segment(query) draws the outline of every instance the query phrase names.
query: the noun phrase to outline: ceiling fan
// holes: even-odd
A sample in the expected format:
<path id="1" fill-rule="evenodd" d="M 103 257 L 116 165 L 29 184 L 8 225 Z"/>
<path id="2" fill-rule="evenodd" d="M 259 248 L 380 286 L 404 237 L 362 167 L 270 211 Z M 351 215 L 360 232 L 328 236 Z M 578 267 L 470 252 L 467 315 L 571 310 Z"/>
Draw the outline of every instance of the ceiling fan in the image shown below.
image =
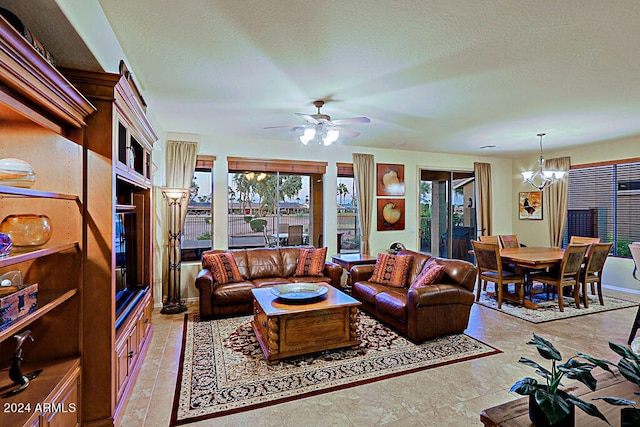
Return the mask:
<path id="1" fill-rule="evenodd" d="M 366 117 L 357 117 L 333 120 L 329 115 L 323 114 L 320 111 L 325 102 L 324 100 L 317 100 L 312 103 L 317 109 L 317 114 L 294 113 L 307 121 L 305 125 L 282 126 L 275 126 L 265 127 L 265 129 L 280 128 L 290 128 L 290 130 L 295 132 L 302 131 L 299 137 L 300 141 L 305 145 L 315 139 L 318 143 L 322 142 L 327 147 L 337 140 L 340 135 L 346 135 L 352 137 L 357 137 L 361 133 L 354 130 L 341 127 L 343 125 L 370 123 L 370 119 Z"/>

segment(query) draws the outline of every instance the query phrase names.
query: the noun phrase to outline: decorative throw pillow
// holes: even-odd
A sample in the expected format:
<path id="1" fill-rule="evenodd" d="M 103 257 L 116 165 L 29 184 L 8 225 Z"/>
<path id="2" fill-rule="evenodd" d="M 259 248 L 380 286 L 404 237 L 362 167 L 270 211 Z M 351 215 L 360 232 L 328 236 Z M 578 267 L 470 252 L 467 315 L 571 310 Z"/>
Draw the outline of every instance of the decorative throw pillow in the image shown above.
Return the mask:
<path id="1" fill-rule="evenodd" d="M 296 270 L 294 276 L 300 277 L 309 276 L 322 276 L 324 270 L 327 250 L 327 247 L 322 248 L 300 248 L 300 254 Z"/>
<path id="2" fill-rule="evenodd" d="M 437 263 L 434 258 L 430 258 L 424 266 L 421 272 L 415 279 L 409 288 L 415 288 L 433 284 L 442 278 L 444 271 L 444 266 Z"/>
<path id="3" fill-rule="evenodd" d="M 395 255 L 380 253 L 377 257 L 376 263 L 374 269 L 373 274 L 370 280 L 371 282 L 393 287 L 405 287 L 411 264 L 413 258 L 409 255 Z"/>
<path id="4" fill-rule="evenodd" d="M 238 282 L 242 281 L 243 279 L 234 257 L 232 253 L 222 252 L 223 253 L 207 254 L 203 254 L 203 264 L 211 270 L 215 282 L 219 284 L 224 284 Z"/>

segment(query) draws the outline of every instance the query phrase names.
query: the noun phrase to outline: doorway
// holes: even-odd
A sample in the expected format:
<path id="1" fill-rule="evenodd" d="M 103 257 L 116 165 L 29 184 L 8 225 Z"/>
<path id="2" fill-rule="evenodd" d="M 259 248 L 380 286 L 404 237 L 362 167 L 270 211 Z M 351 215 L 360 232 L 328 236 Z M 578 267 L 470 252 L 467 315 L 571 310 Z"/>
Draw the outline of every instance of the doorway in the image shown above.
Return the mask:
<path id="1" fill-rule="evenodd" d="M 419 202 L 420 210 L 419 243 L 420 251 L 444 258 L 460 259 L 472 261 L 472 257 L 469 253 L 471 246 L 471 240 L 476 238 L 477 230 L 475 206 L 475 179 L 474 172 L 433 170 L 420 169 Z"/>

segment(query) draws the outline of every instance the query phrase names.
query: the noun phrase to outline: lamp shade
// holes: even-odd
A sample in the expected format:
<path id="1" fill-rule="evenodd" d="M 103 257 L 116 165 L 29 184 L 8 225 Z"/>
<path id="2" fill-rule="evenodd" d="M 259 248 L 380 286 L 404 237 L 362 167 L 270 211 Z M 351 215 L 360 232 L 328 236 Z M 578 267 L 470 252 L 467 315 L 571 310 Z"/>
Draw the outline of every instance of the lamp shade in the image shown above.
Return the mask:
<path id="1" fill-rule="evenodd" d="M 161 190 L 163 195 L 166 199 L 175 201 L 184 198 L 189 193 L 189 189 L 185 188 L 184 188 L 163 187 Z"/>

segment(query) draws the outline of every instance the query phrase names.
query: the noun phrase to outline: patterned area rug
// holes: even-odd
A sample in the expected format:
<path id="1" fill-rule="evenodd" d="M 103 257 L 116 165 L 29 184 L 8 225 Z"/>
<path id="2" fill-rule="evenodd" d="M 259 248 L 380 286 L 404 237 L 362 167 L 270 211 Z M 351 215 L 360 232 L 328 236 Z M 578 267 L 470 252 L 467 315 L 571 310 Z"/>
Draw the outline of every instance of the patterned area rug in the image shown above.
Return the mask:
<path id="1" fill-rule="evenodd" d="M 479 304 L 519 318 L 534 323 L 542 323 L 551 321 L 601 312 L 637 306 L 638 303 L 628 301 L 616 298 L 604 296 L 604 306 L 600 305 L 599 301 L 597 296 L 589 295 L 589 308 L 585 308 L 581 302 L 581 309 L 576 308 L 575 301 L 572 297 L 564 297 L 564 312 L 560 312 L 557 300 L 546 300 L 546 294 L 538 294 L 534 295 L 534 302 L 540 307 L 536 310 L 529 309 L 508 301 L 503 301 L 501 310 L 497 309 L 497 300 L 483 291 L 477 304 Z"/>
<path id="2" fill-rule="evenodd" d="M 365 314 L 359 312 L 358 331 L 362 343 L 359 349 L 332 350 L 310 355 L 289 358 L 271 366 L 267 365 L 250 324 L 251 316 L 205 321 L 200 321 L 196 315 L 185 316 L 183 349 L 170 425 L 179 425 L 339 389 L 448 364 L 499 353 L 500 351 L 464 334 L 452 335 L 428 341 L 420 345 L 414 344 Z"/>

